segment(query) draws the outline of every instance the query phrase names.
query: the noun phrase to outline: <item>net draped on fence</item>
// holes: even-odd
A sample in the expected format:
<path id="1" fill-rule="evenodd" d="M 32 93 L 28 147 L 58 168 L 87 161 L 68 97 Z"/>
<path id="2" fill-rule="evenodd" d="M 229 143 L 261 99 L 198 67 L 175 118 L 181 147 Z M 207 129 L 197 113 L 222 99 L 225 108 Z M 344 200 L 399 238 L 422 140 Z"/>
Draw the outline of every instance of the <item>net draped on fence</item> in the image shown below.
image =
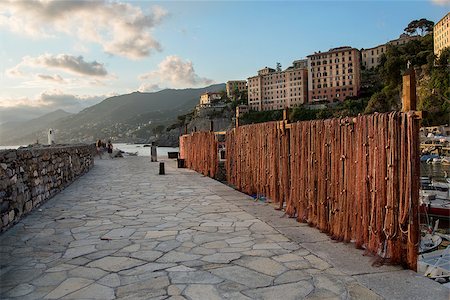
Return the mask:
<path id="1" fill-rule="evenodd" d="M 197 132 L 190 135 L 184 135 L 180 137 L 180 156 L 185 159 L 185 166 L 211 178 L 215 178 L 218 171 L 218 143 L 214 132 Z"/>
<path id="2" fill-rule="evenodd" d="M 298 122 L 286 125 L 282 122 L 273 122 L 242 126 L 227 132 L 226 139 L 227 160 L 226 164 L 227 182 L 244 193 L 264 195 L 269 198 L 280 208 L 284 207 L 288 215 L 328 233 L 334 239 L 354 243 L 358 247 L 386 259 L 395 264 L 402 264 L 412 269 L 416 269 L 419 236 L 418 209 L 419 187 L 419 123 L 413 113 L 394 112 L 347 118 Z M 217 164 L 212 159 L 214 150 L 212 133 L 197 133 L 184 140 L 186 155 L 194 158 L 196 162 L 192 168 L 206 175 L 205 170 L 212 170 Z"/>

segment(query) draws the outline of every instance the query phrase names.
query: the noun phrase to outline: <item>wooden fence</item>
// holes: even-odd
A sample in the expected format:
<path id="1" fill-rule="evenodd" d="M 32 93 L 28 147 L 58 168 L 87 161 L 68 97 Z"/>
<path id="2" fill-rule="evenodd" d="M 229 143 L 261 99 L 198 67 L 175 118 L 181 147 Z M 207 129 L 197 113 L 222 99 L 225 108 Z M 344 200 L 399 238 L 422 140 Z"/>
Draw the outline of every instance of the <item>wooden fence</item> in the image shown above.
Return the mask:
<path id="1" fill-rule="evenodd" d="M 289 216 L 296 217 L 298 221 L 308 223 L 329 234 L 334 239 L 346 242 L 354 242 L 356 246 L 396 264 L 402 264 L 412 269 L 416 269 L 419 238 L 418 209 L 419 187 L 419 123 L 414 114 L 394 112 L 349 118 L 309 121 L 287 124 L 282 121 L 243 126 L 227 132 L 226 141 L 227 159 L 226 166 L 228 183 L 244 193 L 264 195 L 274 201 L 279 208 L 284 208 Z M 213 133 L 197 133 L 184 139 L 183 147 L 189 158 L 187 166 L 211 177 L 211 172 L 218 163 L 212 159 L 214 150 Z M 209 174 L 205 174 L 205 170 L 210 170 Z"/>
<path id="2" fill-rule="evenodd" d="M 214 132 L 197 132 L 190 135 L 184 135 L 180 137 L 180 157 L 185 159 L 185 166 L 211 178 L 215 178 L 218 171 L 218 143 Z"/>

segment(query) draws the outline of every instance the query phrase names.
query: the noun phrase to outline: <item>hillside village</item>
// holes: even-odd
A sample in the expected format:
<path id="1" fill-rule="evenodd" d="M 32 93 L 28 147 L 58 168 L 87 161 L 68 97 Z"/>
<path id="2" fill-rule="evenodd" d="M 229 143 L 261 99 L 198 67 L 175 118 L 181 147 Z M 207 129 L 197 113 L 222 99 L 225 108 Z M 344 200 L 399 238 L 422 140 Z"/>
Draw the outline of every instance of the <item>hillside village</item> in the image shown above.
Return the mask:
<path id="1" fill-rule="evenodd" d="M 189 114 L 179 117 L 179 122 L 168 128 L 184 127 L 185 132 L 210 129 L 210 122 L 203 122 L 203 126 L 195 126 L 195 120 L 202 117 L 207 117 L 212 120 L 216 118 L 217 113 L 233 110 L 238 107 L 237 113 L 240 124 L 246 124 L 282 119 L 282 109 L 289 109 L 289 119 L 293 121 L 345 116 L 363 113 L 383 112 L 400 109 L 401 89 L 400 85 L 402 73 L 410 63 L 415 68 L 418 80 L 418 108 L 428 112 L 423 121 L 423 125 L 433 125 L 449 123 L 450 105 L 446 99 L 450 99 L 448 66 L 450 57 L 449 28 L 449 13 L 436 24 L 425 19 L 411 21 L 398 38 L 377 46 L 359 50 L 350 46 L 335 47 L 324 52 L 318 51 L 301 59 L 293 61 L 292 65 L 283 70 L 278 62 L 276 68 L 265 67 L 257 71 L 257 74 L 244 80 L 231 80 L 226 83 L 226 92 L 207 92 L 201 96 L 195 110 Z M 213 130 L 225 130 L 233 125 L 237 116 L 233 114 L 226 126 L 216 126 Z"/>

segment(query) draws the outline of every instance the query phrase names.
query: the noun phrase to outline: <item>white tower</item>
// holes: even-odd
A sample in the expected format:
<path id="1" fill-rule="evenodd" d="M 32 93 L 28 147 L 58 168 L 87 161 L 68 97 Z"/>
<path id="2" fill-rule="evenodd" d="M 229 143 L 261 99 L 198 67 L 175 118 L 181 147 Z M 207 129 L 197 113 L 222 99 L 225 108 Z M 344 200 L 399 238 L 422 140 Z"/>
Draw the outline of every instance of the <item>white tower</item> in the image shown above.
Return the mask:
<path id="1" fill-rule="evenodd" d="M 48 143 L 49 145 L 53 145 L 55 143 L 54 138 L 54 130 L 50 128 L 48 132 Z"/>

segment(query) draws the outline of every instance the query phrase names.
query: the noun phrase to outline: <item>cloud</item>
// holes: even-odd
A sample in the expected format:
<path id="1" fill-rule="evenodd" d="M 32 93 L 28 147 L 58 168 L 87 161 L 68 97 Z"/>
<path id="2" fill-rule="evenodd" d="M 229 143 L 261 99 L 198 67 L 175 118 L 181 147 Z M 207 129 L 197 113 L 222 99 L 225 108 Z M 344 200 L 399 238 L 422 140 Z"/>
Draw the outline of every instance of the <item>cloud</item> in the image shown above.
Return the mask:
<path id="1" fill-rule="evenodd" d="M 69 112 L 76 113 L 87 107 L 97 104 L 106 98 L 116 94 L 104 95 L 79 95 L 71 94 L 58 90 L 52 90 L 50 91 L 45 91 L 39 95 L 33 98 L 18 98 L 0 99 L 0 124 L 11 121 L 20 121 L 29 120 L 43 115 L 58 109 L 62 109 Z"/>
<path id="2" fill-rule="evenodd" d="M 153 38 L 151 32 L 168 14 L 165 10 L 157 6 L 153 7 L 150 13 L 144 13 L 140 7 L 125 3 L 105 1 L 84 1 L 34 0 L 20 1 L 2 0 L 0 4 L 0 27 L 7 28 L 13 32 L 30 36 L 37 39 L 54 37 L 61 33 L 74 37 L 83 42 L 91 42 L 101 45 L 104 51 L 114 55 L 118 55 L 133 59 L 139 59 L 150 55 L 152 51 L 161 51 L 161 44 Z"/>
<path id="3" fill-rule="evenodd" d="M 37 74 L 36 77 L 41 80 L 65 84 L 67 82 L 59 75 L 51 75 L 41 74 Z"/>
<path id="4" fill-rule="evenodd" d="M 52 54 L 45 54 L 37 57 L 24 56 L 20 63 L 11 69 L 7 70 L 7 74 L 12 77 L 23 76 L 24 72 L 20 69 L 27 68 L 42 68 L 59 69 L 71 74 L 87 76 L 102 77 L 109 75 L 103 64 L 99 63 L 96 61 L 90 62 L 86 62 L 82 56 L 73 56 L 66 54 L 50 55 Z"/>
<path id="5" fill-rule="evenodd" d="M 141 75 L 138 78 L 142 81 L 139 91 L 148 91 L 148 87 L 152 87 L 164 85 L 173 88 L 181 88 L 201 86 L 212 84 L 213 80 L 201 77 L 196 74 L 192 62 L 184 60 L 178 56 L 172 55 L 173 56 L 168 56 L 158 65 L 158 69 Z"/>
<path id="6" fill-rule="evenodd" d="M 449 6 L 450 4 L 450 0 L 431 0 L 432 3 L 439 6 Z"/>

